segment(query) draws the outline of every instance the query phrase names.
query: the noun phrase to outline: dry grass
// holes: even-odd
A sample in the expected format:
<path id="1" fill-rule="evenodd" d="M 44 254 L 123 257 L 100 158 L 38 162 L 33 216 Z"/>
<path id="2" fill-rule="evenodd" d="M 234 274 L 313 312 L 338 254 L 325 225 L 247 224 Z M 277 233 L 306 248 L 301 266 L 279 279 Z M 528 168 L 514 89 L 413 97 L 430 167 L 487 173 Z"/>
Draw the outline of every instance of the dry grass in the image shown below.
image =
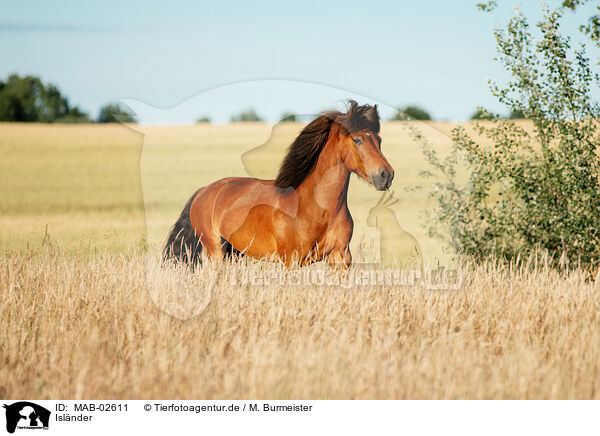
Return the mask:
<path id="1" fill-rule="evenodd" d="M 432 292 L 417 288 L 382 287 L 345 290 L 331 286 L 285 287 L 215 286 L 209 305 L 199 316 L 185 321 L 169 316 L 154 305 L 147 290 L 158 283 L 148 283 L 144 258 L 140 255 L 100 255 L 87 259 L 53 253 L 29 255 L 8 251 L 0 261 L 0 396 L 6 398 L 308 398 L 415 398 L 600 398 L 600 291 L 577 271 L 564 278 L 543 268 L 477 267 L 468 273 L 468 282 L 461 291 Z M 263 268 L 259 262 L 250 268 Z"/>
<path id="2" fill-rule="evenodd" d="M 218 283 L 210 295 L 205 292 L 207 275 L 158 268 L 152 257 L 189 195 L 199 186 L 228 175 L 272 176 L 286 146 L 302 126 L 291 123 L 276 127 L 255 123 L 221 126 L 142 127 L 142 135 L 122 126 L 77 126 L 0 124 L 0 376 L 0 398 L 484 398 L 600 398 L 600 291 L 578 271 L 562 277 L 541 267 L 524 268 L 478 267 L 469 271 L 463 290 L 434 292 L 415 287 L 342 288 L 322 286 L 244 286 Z M 397 172 L 394 187 L 400 200 L 395 211 L 400 225 L 418 239 L 427 262 L 442 257 L 440 244 L 428 237 L 418 214 L 432 203 L 423 193 L 404 192 L 405 187 L 418 183 L 418 170 L 424 166 L 421 152 L 401 123 L 383 124 L 384 151 Z M 349 201 L 356 225 L 353 252 L 378 235 L 365 224 L 368 212 L 379 196 L 371 187 L 352 178 Z M 451 123 L 430 123 L 419 126 L 441 152 L 448 151 Z M 129 254 L 146 241 L 151 244 L 147 255 Z M 247 268 L 262 274 L 270 265 L 256 261 Z M 160 309 L 183 318 L 210 301 L 198 316 L 184 321 Z M 314 267 L 329 272 L 325 265 Z"/>
<path id="3" fill-rule="evenodd" d="M 80 125 L 0 123 L 0 248 L 19 250 L 38 248 L 45 239 L 58 243 L 63 250 L 124 252 L 138 248 L 146 241 L 156 246 L 161 244 L 189 196 L 199 188 L 220 178 L 231 176 L 248 176 L 273 178 L 287 147 L 304 125 L 297 123 L 284 123 L 274 126 L 262 123 L 241 123 L 225 125 L 199 124 L 187 126 L 134 126 L 139 132 L 122 125 Z M 393 188 L 399 200 L 394 210 L 402 227 L 416 237 L 426 258 L 443 257 L 439 242 L 429 237 L 420 218 L 422 211 L 431 207 L 432 200 L 423 192 L 406 192 L 405 188 L 421 183 L 418 173 L 425 165 L 420 147 L 412 140 L 404 122 L 387 122 L 382 124 L 383 150 L 396 172 Z M 369 211 L 378 201 L 381 194 L 353 175 L 349 192 L 349 205 L 356 225 L 351 249 L 356 253 L 358 244 L 364 240 L 376 238 L 376 231 L 365 224 Z M 452 122 L 417 123 L 423 133 L 442 152 L 449 150 Z"/>

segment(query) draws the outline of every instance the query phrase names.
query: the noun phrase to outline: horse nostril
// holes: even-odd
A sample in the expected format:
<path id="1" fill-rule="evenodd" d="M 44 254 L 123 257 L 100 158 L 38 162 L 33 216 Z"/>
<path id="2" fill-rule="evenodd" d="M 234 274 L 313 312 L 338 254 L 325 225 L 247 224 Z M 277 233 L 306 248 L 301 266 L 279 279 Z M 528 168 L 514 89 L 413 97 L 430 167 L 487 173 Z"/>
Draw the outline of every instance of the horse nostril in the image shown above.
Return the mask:
<path id="1" fill-rule="evenodd" d="M 388 171 L 384 169 L 384 170 L 381 171 L 380 176 L 381 178 L 386 179 L 389 175 Z"/>

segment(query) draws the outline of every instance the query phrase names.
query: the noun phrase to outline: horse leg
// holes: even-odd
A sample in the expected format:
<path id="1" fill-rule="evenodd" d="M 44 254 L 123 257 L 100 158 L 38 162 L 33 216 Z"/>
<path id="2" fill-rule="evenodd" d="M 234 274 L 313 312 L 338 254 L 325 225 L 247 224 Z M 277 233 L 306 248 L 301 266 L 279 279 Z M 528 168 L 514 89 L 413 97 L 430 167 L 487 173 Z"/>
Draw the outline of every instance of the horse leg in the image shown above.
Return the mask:
<path id="1" fill-rule="evenodd" d="M 190 223 L 199 239 L 202 246 L 202 254 L 204 258 L 210 262 L 219 265 L 223 260 L 225 252 L 223 245 L 223 241 L 220 235 L 216 233 L 213 221 L 213 213 L 217 197 L 223 185 L 216 185 L 214 184 L 202 189 L 190 204 Z"/>
<path id="2" fill-rule="evenodd" d="M 217 265 L 221 264 L 225 255 L 225 251 L 223 245 L 222 240 L 220 236 L 212 232 L 201 232 L 201 241 L 203 248 L 203 253 L 205 257 L 208 261 L 213 263 Z"/>
<path id="3" fill-rule="evenodd" d="M 353 230 L 353 221 L 347 209 L 345 213 L 341 213 L 336 216 L 330 225 L 327 236 L 325 246 L 333 247 L 326 257 L 329 264 L 332 268 L 346 272 L 349 268 L 352 262 L 352 258 L 349 246 Z"/>
<path id="4" fill-rule="evenodd" d="M 352 257 L 348 246 L 341 248 L 336 248 L 329 253 L 327 260 L 330 266 L 334 269 L 344 272 L 348 270 L 350 266 L 352 261 Z"/>

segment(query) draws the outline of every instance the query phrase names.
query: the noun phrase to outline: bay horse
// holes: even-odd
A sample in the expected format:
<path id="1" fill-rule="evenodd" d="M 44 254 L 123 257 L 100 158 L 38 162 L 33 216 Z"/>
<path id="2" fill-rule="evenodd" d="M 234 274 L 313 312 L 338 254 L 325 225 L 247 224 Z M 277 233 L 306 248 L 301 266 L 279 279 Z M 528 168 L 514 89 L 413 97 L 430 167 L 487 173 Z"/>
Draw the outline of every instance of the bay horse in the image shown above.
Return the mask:
<path id="1" fill-rule="evenodd" d="M 267 258 L 283 261 L 288 267 L 292 261 L 304 265 L 325 259 L 334 267 L 348 268 L 352 261 L 349 245 L 353 231 L 353 221 L 348 208 L 347 197 L 350 174 L 355 173 L 381 191 L 388 189 L 394 176 L 394 170 L 381 152 L 380 124 L 377 105 L 361 105 L 350 99 L 347 112 L 332 111 L 321 114 L 304 128 L 289 147 L 275 180 L 235 177 L 224 178 L 197 190 L 188 201 L 170 232 L 163 254 L 164 260 L 172 259 L 194 265 L 201 262 L 201 252 L 211 260 L 219 262 L 228 254 L 239 253 L 255 258 Z"/>

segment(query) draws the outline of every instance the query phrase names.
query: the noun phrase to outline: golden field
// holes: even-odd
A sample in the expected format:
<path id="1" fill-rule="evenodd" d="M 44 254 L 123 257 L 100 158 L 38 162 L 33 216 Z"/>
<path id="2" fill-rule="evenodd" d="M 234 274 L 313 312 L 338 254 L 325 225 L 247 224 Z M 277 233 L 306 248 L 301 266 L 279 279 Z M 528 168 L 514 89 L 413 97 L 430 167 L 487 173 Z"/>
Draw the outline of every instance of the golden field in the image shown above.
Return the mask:
<path id="1" fill-rule="evenodd" d="M 19 250 L 40 247 L 42 243 L 55 242 L 65 250 L 122 252 L 139 248 L 148 241 L 153 249 L 160 246 L 187 200 L 196 189 L 220 178 L 230 176 L 249 176 L 273 179 L 287 147 L 303 126 L 298 123 L 284 123 L 274 126 L 262 123 L 241 123 L 226 125 L 199 124 L 187 126 L 59 125 L 0 123 L 0 247 Z M 421 218 L 421 212 L 429 207 L 430 201 L 425 192 L 410 192 L 405 189 L 423 182 L 417 174 L 424 164 L 420 148 L 411 138 L 405 123 L 391 122 L 382 126 L 383 152 L 397 172 L 392 189 L 399 201 L 394 207 L 400 225 L 419 240 L 426 258 L 436 260 L 444 255 L 439 242 L 428 237 Z M 369 209 L 375 205 L 381 196 L 372 186 L 353 175 L 349 192 L 349 203 L 355 224 L 352 248 L 356 255 L 360 246 L 377 239 L 376 230 L 366 225 Z M 454 125 L 450 123 L 418 123 L 419 128 L 443 151 L 450 145 L 449 132 Z"/>
<path id="2" fill-rule="evenodd" d="M 13 252 L 0 259 L 0 360 L 1 398 L 155 399 L 160 398 L 210 399 L 243 398 L 266 399 L 413 399 L 600 398 L 600 292 L 577 271 L 566 278 L 545 269 L 478 267 L 470 272 L 463 290 L 434 292 L 414 287 L 379 287 L 355 289 L 321 286 L 214 286 L 208 306 L 197 316 L 184 321 L 162 312 L 149 296 L 146 268 L 141 256 L 100 255 L 88 260 L 54 254 L 31 256 Z"/>
<path id="3" fill-rule="evenodd" d="M 600 290 L 578 270 L 561 275 L 530 259 L 510 267 L 461 265 L 464 279 L 460 290 L 432 291 L 419 286 L 367 286 L 350 289 L 324 285 L 281 286 L 233 285 L 221 280 L 213 287 L 193 289 L 205 276 L 169 268 L 160 269 L 154 261 L 163 238 L 188 197 L 198 187 L 221 177 L 233 175 L 272 176 L 286 146 L 302 126 L 291 123 L 272 127 L 261 123 L 151 127 L 0 124 L 0 398 L 279 398 L 544 398 L 600 398 Z M 421 153 L 402 123 L 385 123 L 382 128 L 383 150 L 397 172 L 393 188 L 399 201 L 394 210 L 399 223 L 418 240 L 428 265 L 452 260 L 437 241 L 430 239 L 419 216 L 430 204 L 426 194 L 403 189 L 419 183 L 418 170 L 424 166 Z M 380 197 L 369 185 L 352 178 L 349 201 L 357 228 L 352 246 L 356 258 L 377 259 L 377 230 L 366 225 L 367 213 Z M 420 123 L 421 130 L 440 151 L 448 150 L 451 123 Z M 263 262 L 244 262 L 230 266 L 260 274 L 270 268 Z M 199 304 L 196 316 L 171 316 Z M 187 293 L 179 295 L 172 284 L 183 283 Z M 331 274 L 326 264 L 313 269 Z M 157 301 L 156 288 L 165 290 Z"/>

